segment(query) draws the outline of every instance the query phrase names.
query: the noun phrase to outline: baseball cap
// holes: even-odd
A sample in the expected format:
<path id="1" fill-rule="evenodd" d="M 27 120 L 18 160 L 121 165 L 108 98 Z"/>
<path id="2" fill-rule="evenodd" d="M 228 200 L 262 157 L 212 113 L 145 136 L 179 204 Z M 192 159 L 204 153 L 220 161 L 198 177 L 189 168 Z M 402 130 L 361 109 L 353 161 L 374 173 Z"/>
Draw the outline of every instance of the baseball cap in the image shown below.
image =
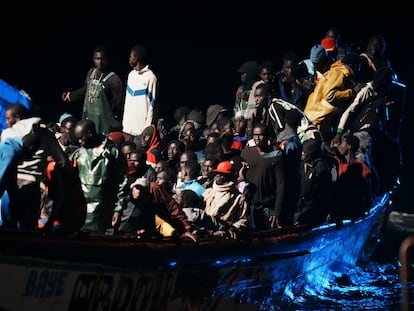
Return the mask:
<path id="1" fill-rule="evenodd" d="M 216 169 L 211 170 L 216 173 L 227 174 L 231 174 L 233 169 L 233 166 L 231 162 L 229 161 L 223 161 L 219 163 Z"/>

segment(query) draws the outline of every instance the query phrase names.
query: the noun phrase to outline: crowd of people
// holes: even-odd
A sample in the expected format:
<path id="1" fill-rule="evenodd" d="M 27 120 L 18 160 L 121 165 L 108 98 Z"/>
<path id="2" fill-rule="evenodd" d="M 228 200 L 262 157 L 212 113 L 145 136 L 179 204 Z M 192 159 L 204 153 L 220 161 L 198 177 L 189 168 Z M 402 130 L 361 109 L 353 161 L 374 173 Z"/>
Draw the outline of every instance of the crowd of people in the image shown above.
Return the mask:
<path id="1" fill-rule="evenodd" d="M 149 63 L 146 46 L 136 45 L 131 48 L 129 59 L 131 70 L 124 85 L 121 78 L 109 69 L 108 48 L 99 45 L 93 52 L 93 66 L 86 74 L 84 85 L 76 90 L 63 92 L 62 99 L 66 102 L 83 102 L 81 119 L 65 112 L 56 123 L 44 124 L 41 118 L 33 117 L 22 104 L 13 104 L 6 110 L 7 128 L 1 134 L 0 155 L 8 159 L 0 167 L 1 223 L 3 227 L 71 233 L 80 231 L 92 234 L 125 235 L 141 238 L 164 238 L 186 237 L 196 242 L 200 237 L 215 236 L 236 239 L 250 231 L 273 230 L 293 226 L 316 226 L 326 222 L 359 218 L 370 208 L 374 196 L 389 189 L 388 179 L 397 178 L 399 163 L 388 165 L 388 172 L 384 172 L 375 157 L 375 148 L 386 135 L 382 110 L 392 103 L 388 93 L 395 76 L 390 63 L 384 56 L 386 42 L 382 36 L 374 35 L 369 38 L 365 52 L 358 52 L 340 42 L 339 30 L 331 28 L 322 40 L 310 48 L 309 59 L 301 60 L 295 52 L 283 54 L 281 70 L 272 62 L 245 61 L 239 68 L 241 83 L 235 92 L 234 107 L 213 103 L 204 112 L 184 105 L 174 109 L 174 125 L 167 124 L 158 103 L 158 80 Z M 397 142 L 390 140 L 389 148 L 399 149 Z"/>

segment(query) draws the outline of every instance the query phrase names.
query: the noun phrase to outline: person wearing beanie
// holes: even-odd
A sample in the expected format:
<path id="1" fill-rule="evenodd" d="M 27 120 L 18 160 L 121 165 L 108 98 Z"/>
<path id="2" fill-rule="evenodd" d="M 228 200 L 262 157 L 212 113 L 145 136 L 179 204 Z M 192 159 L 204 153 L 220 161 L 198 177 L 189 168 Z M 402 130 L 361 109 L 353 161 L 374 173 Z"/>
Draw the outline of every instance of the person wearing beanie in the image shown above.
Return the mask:
<path id="1" fill-rule="evenodd" d="M 313 66 L 314 71 L 316 76 L 316 80 L 318 80 L 322 74 L 323 75 L 326 71 L 328 71 L 333 61 L 333 59 L 329 57 L 328 53 L 324 47 L 324 46 L 320 44 L 315 44 L 311 49 L 309 58 Z"/>
<path id="2" fill-rule="evenodd" d="M 126 200 L 126 206 L 123 211 L 117 233 L 120 235 L 135 236 L 139 238 L 149 238 L 155 235 L 155 210 L 149 190 L 149 184 L 147 178 L 141 177 L 131 184 L 128 198 Z"/>
<path id="3" fill-rule="evenodd" d="M 335 134 L 333 131 L 336 127 L 341 114 L 351 103 L 358 92 L 365 84 L 356 83 L 356 79 L 358 75 L 358 65 L 357 58 L 350 54 L 346 59 L 333 61 L 328 55 L 326 50 L 322 45 L 316 44 L 311 48 L 310 57 L 314 65 L 315 70 L 319 71 L 321 75 L 317 82 L 313 91 L 308 97 L 304 111 L 307 116 L 319 129 L 325 142 L 329 143 Z"/>

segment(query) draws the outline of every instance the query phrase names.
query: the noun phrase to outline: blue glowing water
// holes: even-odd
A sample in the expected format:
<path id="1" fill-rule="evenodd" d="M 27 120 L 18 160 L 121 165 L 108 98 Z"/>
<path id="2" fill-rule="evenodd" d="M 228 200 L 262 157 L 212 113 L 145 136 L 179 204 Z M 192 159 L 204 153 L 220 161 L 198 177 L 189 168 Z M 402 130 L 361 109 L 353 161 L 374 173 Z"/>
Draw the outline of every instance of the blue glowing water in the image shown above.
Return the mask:
<path id="1" fill-rule="evenodd" d="M 385 263 L 373 262 L 366 264 L 360 265 L 350 270 L 348 274 L 331 282 L 323 293 L 309 295 L 297 297 L 291 300 L 281 301 L 269 301 L 259 309 L 272 311 L 281 310 L 353 310 L 401 310 L 402 287 L 399 278 L 399 263 L 397 257 L 395 259 Z M 407 285 L 411 291 L 413 288 L 411 283 Z M 414 304 L 411 304 L 411 309 L 414 309 Z"/>

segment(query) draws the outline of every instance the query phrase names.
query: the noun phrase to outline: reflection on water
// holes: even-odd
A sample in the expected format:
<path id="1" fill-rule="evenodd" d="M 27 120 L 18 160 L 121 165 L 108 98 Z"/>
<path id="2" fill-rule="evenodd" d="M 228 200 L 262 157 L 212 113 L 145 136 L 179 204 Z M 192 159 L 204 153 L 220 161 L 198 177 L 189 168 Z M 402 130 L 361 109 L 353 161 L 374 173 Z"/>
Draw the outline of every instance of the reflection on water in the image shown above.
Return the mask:
<path id="1" fill-rule="evenodd" d="M 395 262 L 383 263 L 373 263 L 359 266 L 353 269 L 345 276 L 338 278 L 329 284 L 328 288 L 321 294 L 296 297 L 283 302 L 277 301 L 270 302 L 267 306 L 262 306 L 261 310 L 267 310 L 271 311 L 276 310 L 400 310 L 401 286 L 399 280 L 399 267 L 398 260 L 395 258 Z M 413 286 L 409 283 L 408 287 L 412 290 Z"/>

